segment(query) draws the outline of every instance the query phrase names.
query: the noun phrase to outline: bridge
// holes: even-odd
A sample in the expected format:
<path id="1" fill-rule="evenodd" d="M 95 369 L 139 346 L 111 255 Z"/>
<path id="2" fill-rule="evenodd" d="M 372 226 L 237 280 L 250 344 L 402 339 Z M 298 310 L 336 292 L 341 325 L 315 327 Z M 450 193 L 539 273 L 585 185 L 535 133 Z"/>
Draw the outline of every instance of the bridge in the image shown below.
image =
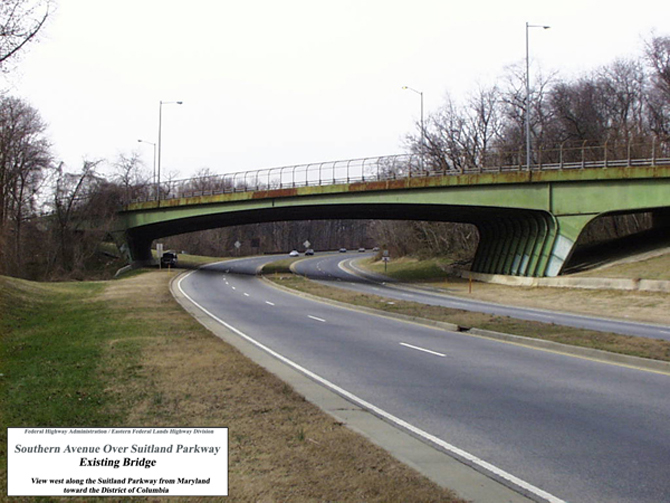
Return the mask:
<path id="1" fill-rule="evenodd" d="M 331 219 L 375 219 L 416 220 L 470 223 L 478 228 L 480 240 L 471 270 L 483 273 L 538 277 L 559 275 L 574 250 L 577 239 L 588 223 L 602 216 L 651 212 L 655 227 L 670 227 L 670 145 L 660 143 L 588 146 L 585 141 L 580 147 L 567 149 L 563 144 L 554 149 L 536 152 L 532 166 L 521 165 L 522 154 L 497 154 L 479 162 L 459 167 L 444 157 L 438 161 L 426 155 L 410 154 L 275 168 L 166 183 L 140 198 L 128 202 L 120 212 L 118 233 L 122 233 L 134 264 L 152 263 L 151 244 L 155 239 L 183 233 L 235 225 L 275 221 Z"/>

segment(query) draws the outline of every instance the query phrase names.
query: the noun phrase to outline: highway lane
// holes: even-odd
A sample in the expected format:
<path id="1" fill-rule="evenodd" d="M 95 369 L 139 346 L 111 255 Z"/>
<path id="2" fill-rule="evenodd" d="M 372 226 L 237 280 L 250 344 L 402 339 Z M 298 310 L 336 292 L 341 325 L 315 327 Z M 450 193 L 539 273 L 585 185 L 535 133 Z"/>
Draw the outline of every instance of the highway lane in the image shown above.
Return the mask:
<path id="1" fill-rule="evenodd" d="M 668 429 L 670 376 L 561 355 L 369 315 L 301 298 L 273 288 L 251 275 L 266 257 L 220 263 L 190 274 L 179 285 L 193 300 L 239 331 L 330 382 L 390 414 L 517 477 L 539 489 L 566 501 L 660 502 L 670 494 L 670 480 L 666 471 L 670 463 L 670 433 Z"/>
<path id="2" fill-rule="evenodd" d="M 328 282 L 333 286 L 387 297 L 395 299 L 504 316 L 520 319 L 628 335 L 660 339 L 670 340 L 670 327 L 562 312 L 511 306 L 468 299 L 414 287 L 409 287 L 393 282 L 389 282 L 380 276 L 361 271 L 355 274 L 346 270 L 354 266 L 350 263 L 363 255 L 340 255 L 326 254 L 297 262 L 294 266 L 295 272 L 317 281 Z M 342 262 L 349 265 L 346 269 L 341 266 Z"/>

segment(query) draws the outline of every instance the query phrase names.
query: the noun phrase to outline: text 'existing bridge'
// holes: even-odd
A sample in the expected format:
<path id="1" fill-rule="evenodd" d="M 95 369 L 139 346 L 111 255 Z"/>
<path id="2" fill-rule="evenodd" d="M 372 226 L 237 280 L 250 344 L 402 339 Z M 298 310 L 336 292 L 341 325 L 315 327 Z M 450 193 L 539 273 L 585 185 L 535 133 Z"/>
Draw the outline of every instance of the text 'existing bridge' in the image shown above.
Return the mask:
<path id="1" fill-rule="evenodd" d="M 119 232 L 123 233 L 134 263 L 150 263 L 152 240 L 182 233 L 243 224 L 275 221 L 333 219 L 378 219 L 444 221 L 474 224 L 479 231 L 480 239 L 472 270 L 483 273 L 541 277 L 559 275 L 573 251 L 578 237 L 588 223 L 601 216 L 651 211 L 655 226 L 670 226 L 670 150 L 668 145 L 629 145 L 617 150 L 604 146 L 543 153 L 547 161 L 538 160 L 530 168 L 501 158 L 484 167 L 455 169 L 449 163 L 437 163 L 426 155 L 402 155 L 276 168 L 165 183 L 140 199 L 128 203 L 119 214 Z"/>

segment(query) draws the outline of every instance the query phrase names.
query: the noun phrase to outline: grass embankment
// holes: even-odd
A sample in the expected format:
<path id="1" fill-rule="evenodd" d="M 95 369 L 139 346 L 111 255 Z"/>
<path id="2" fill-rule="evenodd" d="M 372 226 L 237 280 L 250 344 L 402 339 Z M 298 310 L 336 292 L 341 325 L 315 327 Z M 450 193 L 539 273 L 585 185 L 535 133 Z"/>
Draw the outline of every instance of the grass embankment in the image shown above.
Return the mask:
<path id="1" fill-rule="evenodd" d="M 583 272 L 575 275 L 577 277 L 595 277 L 618 278 L 640 279 L 661 280 L 670 281 L 670 252 L 663 255 L 637 261 L 621 261 L 614 265 Z"/>
<path id="2" fill-rule="evenodd" d="M 376 309 L 384 312 L 449 323 L 468 328 L 476 328 L 540 339 L 566 344 L 670 362 L 670 341 L 629 336 L 591 330 L 579 329 L 558 325 L 527 321 L 506 317 L 397 300 L 374 295 L 362 294 L 317 283 L 298 276 L 283 274 L 269 277 L 284 286 L 313 295 L 346 303 Z M 406 260 L 412 266 L 402 273 L 402 263 L 398 264 L 393 272 L 395 277 L 412 278 L 426 281 L 429 276 L 429 271 L 436 267 L 434 260 L 424 264 Z M 458 279 L 460 286 L 467 292 L 467 283 Z M 381 266 L 375 265 L 370 269 L 377 270 Z M 561 290 L 561 295 L 570 293 Z"/>
<path id="3" fill-rule="evenodd" d="M 41 284 L 0 277 L 0 420 L 0 487 L 6 487 L 6 427 L 24 426 L 75 427 L 171 426 L 190 427 L 222 426 L 229 428 L 229 496 L 220 501 L 459 501 L 448 491 L 440 488 L 315 408 L 280 380 L 253 363 L 198 324 L 174 301 L 167 288 L 172 272 L 154 271 L 113 282 Z M 97 500 L 107 503 L 125 499 L 105 497 Z M 13 498 L 13 501 L 32 501 L 38 498 Z M 162 501 L 153 495 L 147 501 Z M 172 503 L 180 498 L 163 498 Z"/>
<path id="4" fill-rule="evenodd" d="M 385 264 L 381 261 L 376 261 L 373 259 L 367 259 L 363 261 L 365 268 L 377 273 L 405 282 L 433 282 L 445 280 L 449 277 L 448 270 L 453 261 L 449 259 L 434 258 L 423 260 L 419 260 L 408 257 L 403 257 L 394 259 Z"/>
<path id="5" fill-rule="evenodd" d="M 281 259 L 270 263 L 263 266 L 263 274 L 290 274 L 292 273 L 290 268 L 292 264 L 301 258 L 287 258 L 285 259 Z"/>

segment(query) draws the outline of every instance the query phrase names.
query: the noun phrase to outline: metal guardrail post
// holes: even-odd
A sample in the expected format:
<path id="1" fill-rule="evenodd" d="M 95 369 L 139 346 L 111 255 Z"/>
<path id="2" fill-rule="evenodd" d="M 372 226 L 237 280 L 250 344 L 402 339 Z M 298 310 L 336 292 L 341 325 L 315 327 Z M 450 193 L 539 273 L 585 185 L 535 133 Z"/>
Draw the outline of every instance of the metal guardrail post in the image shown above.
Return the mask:
<path id="1" fill-rule="evenodd" d="M 652 165 L 655 165 L 656 163 L 656 137 L 654 137 L 652 141 Z"/>

